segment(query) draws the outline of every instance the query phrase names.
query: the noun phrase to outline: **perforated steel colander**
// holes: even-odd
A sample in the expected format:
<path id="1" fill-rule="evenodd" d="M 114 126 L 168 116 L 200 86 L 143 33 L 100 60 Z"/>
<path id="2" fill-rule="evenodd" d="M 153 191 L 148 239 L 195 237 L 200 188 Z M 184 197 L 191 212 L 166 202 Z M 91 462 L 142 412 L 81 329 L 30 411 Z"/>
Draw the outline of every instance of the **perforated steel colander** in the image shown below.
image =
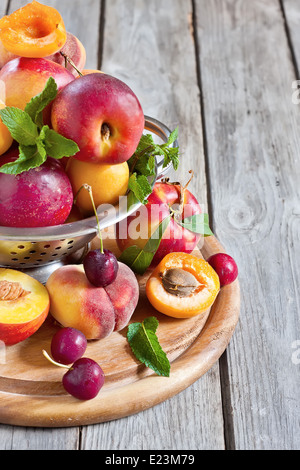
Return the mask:
<path id="1" fill-rule="evenodd" d="M 0 227 L 0 266 L 21 270 L 36 278 L 41 282 L 45 283 L 51 273 L 61 265 L 76 262 L 80 262 L 87 251 L 90 243 L 97 233 L 97 224 L 96 217 L 94 216 L 75 222 L 56 226 L 36 228 L 22 228 Z M 101 230 L 113 226 L 133 213 L 142 205 L 138 201 L 129 205 L 121 202 L 116 206 L 102 206 L 97 210 Z M 145 115 L 145 130 L 166 143 L 171 132 L 163 123 Z M 154 183 L 170 170 L 171 164 L 163 169 L 163 162 L 157 159 L 156 174 L 149 182 L 153 188 Z M 173 146 L 178 145 L 174 141 Z"/>

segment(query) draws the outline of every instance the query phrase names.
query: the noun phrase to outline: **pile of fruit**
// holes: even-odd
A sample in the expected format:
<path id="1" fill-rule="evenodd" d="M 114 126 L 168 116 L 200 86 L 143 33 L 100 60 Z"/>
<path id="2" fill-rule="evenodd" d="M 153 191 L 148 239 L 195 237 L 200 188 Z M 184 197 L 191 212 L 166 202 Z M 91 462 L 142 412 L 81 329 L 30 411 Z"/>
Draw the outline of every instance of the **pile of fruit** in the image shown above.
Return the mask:
<path id="1" fill-rule="evenodd" d="M 59 225 L 97 214 L 96 208 L 102 204 L 114 204 L 130 191 L 142 202 L 142 208 L 116 227 L 116 238 L 121 254 L 118 260 L 112 252 L 104 249 L 99 228 L 99 247 L 89 252 L 80 264 L 65 265 L 52 273 L 45 286 L 26 274 L 12 269 L 0 268 L 0 340 L 8 346 L 23 341 L 38 330 L 50 312 L 60 327 L 51 344 L 52 358 L 45 352 L 47 358 L 58 365 L 72 365 L 64 376 L 63 384 L 68 392 L 80 399 L 90 399 L 97 395 L 104 382 L 103 370 L 91 359 L 83 357 L 88 340 L 100 340 L 128 326 L 128 336 L 133 352 L 137 351 L 139 324 L 129 325 L 139 299 L 138 274 L 149 273 L 146 289 L 147 298 L 157 311 L 175 318 L 191 317 L 202 313 L 212 305 L 223 285 L 233 282 L 237 276 L 237 265 L 229 255 L 221 253 L 206 261 L 192 254 L 202 236 L 212 235 L 207 219 L 194 195 L 179 182 L 159 181 L 151 188 L 147 178 L 154 174 L 156 155 L 163 157 L 165 166 L 171 162 L 176 170 L 178 163 L 178 149 L 172 146 L 178 136 L 175 129 L 166 144 L 156 145 L 150 135 L 144 135 L 144 114 L 138 98 L 124 82 L 101 71 L 84 69 L 86 52 L 78 38 L 66 31 L 61 14 L 52 8 L 33 1 L 0 21 L 0 225 L 8 227 L 42 227 Z M 149 328 L 155 338 L 156 320 L 150 319 L 144 324 L 144 332 Z M 168 371 L 159 371 L 157 364 L 154 370 L 168 376 Z"/>

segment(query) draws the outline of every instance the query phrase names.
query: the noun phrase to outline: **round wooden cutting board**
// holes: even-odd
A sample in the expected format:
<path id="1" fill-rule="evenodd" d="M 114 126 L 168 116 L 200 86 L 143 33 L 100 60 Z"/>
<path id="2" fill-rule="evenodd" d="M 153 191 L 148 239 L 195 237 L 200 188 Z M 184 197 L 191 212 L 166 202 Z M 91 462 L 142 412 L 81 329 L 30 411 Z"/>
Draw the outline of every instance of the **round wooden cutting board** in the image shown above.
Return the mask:
<path id="1" fill-rule="evenodd" d="M 105 383 L 96 398 L 88 401 L 80 401 L 67 394 L 63 388 L 61 380 L 66 370 L 51 364 L 42 354 L 43 348 L 50 353 L 50 344 L 52 336 L 58 328 L 50 314 L 42 327 L 32 336 L 19 344 L 5 348 L 5 357 L 0 356 L 0 422 L 13 425 L 43 427 L 66 427 L 99 423 L 131 415 L 151 407 L 171 397 L 185 389 L 207 372 L 223 353 L 231 338 L 239 317 L 240 297 L 238 279 L 230 285 L 222 287 L 212 308 L 201 315 L 188 319 L 175 319 L 160 314 L 150 305 L 145 294 L 145 284 L 149 274 L 139 277 L 140 289 L 140 297 L 138 306 L 131 321 L 140 321 L 149 316 L 156 316 L 159 322 L 157 333 L 158 338 L 171 363 L 170 377 L 159 376 L 139 362 L 132 353 L 126 338 L 127 328 L 102 340 L 89 342 L 85 355 L 97 361 L 101 366 L 105 374 Z M 195 254 L 207 258 L 212 254 L 225 251 L 214 236 L 204 238 L 203 248 Z"/>

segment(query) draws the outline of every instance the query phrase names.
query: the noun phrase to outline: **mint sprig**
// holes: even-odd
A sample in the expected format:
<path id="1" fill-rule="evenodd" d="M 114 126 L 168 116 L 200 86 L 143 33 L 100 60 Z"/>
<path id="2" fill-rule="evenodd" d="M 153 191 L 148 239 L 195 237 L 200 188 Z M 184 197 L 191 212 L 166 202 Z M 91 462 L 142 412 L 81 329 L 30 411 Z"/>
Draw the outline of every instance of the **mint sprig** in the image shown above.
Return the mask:
<path id="1" fill-rule="evenodd" d="M 169 377 L 170 373 L 170 363 L 158 340 L 156 333 L 159 323 L 156 317 L 149 317 L 142 321 L 129 324 L 127 334 L 127 338 L 132 351 L 138 360 L 154 371 L 158 375 Z"/>
<path id="2" fill-rule="evenodd" d="M 151 194 L 152 190 L 150 183 L 148 181 L 148 177 L 155 176 L 156 162 L 156 156 L 160 156 L 163 157 L 163 168 L 167 167 L 171 162 L 175 170 L 177 170 L 179 163 L 179 147 L 173 147 L 172 144 L 178 139 L 178 127 L 172 132 L 171 132 L 166 143 L 162 144 L 157 144 L 155 143 L 151 134 L 146 134 L 142 136 L 135 152 L 128 161 L 130 173 L 128 188 L 132 191 L 137 200 L 144 204 L 147 204 L 147 197 Z"/>
<path id="3" fill-rule="evenodd" d="M 0 116 L 3 122 L 7 127 L 12 137 L 19 145 L 19 158 L 13 162 L 7 163 L 1 166 L 0 171 L 3 173 L 16 175 L 42 165 L 46 160 L 48 156 L 58 159 L 75 155 L 79 150 L 78 145 L 73 141 L 64 137 L 43 123 L 43 110 L 55 99 L 57 92 L 57 85 L 54 79 L 50 76 L 42 92 L 31 99 L 24 110 L 14 107 L 6 107 L 0 110 Z"/>

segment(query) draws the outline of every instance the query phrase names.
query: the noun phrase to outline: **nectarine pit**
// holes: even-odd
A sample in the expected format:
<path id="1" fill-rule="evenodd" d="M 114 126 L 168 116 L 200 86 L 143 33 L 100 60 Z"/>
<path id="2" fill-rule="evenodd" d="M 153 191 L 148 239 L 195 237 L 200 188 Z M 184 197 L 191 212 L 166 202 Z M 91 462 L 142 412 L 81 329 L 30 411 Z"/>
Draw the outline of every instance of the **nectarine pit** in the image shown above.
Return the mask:
<path id="1" fill-rule="evenodd" d="M 8 281 L 6 280 L 1 280 L 0 283 L 0 301 L 14 301 L 29 294 L 30 292 L 25 290 L 19 282 Z"/>
<path id="2" fill-rule="evenodd" d="M 169 293 L 179 297 L 186 297 L 192 294 L 199 285 L 198 281 L 193 274 L 183 269 L 179 268 L 170 268 L 161 274 L 163 287 Z"/>

